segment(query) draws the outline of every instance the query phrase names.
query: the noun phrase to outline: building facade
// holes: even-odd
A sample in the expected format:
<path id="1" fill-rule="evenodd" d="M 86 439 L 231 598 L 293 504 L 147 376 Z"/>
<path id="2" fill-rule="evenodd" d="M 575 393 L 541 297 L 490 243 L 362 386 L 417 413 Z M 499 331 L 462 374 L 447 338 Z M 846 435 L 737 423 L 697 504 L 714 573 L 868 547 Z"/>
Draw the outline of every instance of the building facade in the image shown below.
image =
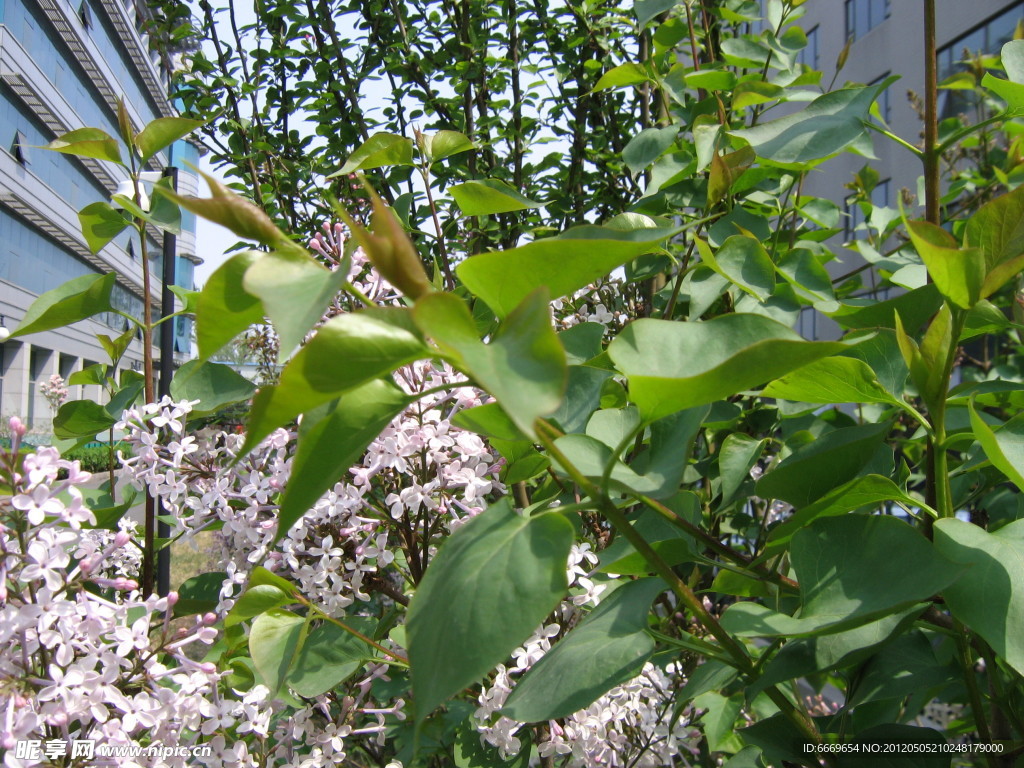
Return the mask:
<path id="1" fill-rule="evenodd" d="M 869 84 L 880 83 L 892 74 L 901 76 L 878 99 L 879 114 L 893 133 L 917 145 L 921 139 L 923 122 L 911 94 L 920 96 L 924 93 L 925 65 L 922 3 L 908 0 L 808 0 L 800 25 L 809 39 L 803 62 L 823 72 L 822 82 Z M 838 260 L 828 265 L 836 277 L 863 264 L 862 255 L 854 248 L 840 246 L 841 241 L 852 245 L 863 233 L 857 228 L 864 218 L 859 206 L 848 202 L 851 192 L 846 186 L 866 163 L 880 173 L 871 195 L 873 205 L 898 208 L 901 193 L 908 203 L 908 216 L 922 215 L 923 193 L 918 184 L 923 172 L 920 161 L 904 147 L 873 133 L 874 161 L 847 152 L 827 161 L 818 172 L 810 173 L 803 186 L 803 193 L 833 200 L 843 209 L 845 235 L 833 242 Z M 967 2 L 936 0 L 936 38 L 939 82 L 966 68 L 965 60 L 978 54 L 997 54 L 1024 20 L 1024 3 L 1019 0 L 974 0 Z M 829 319 L 809 309 L 802 314 L 798 329 L 806 338 L 838 337 L 840 329 Z M 972 112 L 964 91 L 940 90 L 939 119 Z M 881 286 L 873 270 L 863 273 L 863 294 L 885 299 L 889 290 Z M 836 75 L 837 62 L 848 40 L 851 48 L 841 71 Z"/>
<path id="2" fill-rule="evenodd" d="M 107 200 L 127 175 L 111 164 L 41 149 L 56 137 L 80 127 L 98 127 L 118 137 L 116 99 L 122 97 L 136 131 L 155 118 L 176 114 L 167 97 L 167 75 L 140 29 L 144 10 L 129 0 L 0 0 L 0 316 L 7 329 L 15 328 L 32 302 L 40 295 L 84 274 L 115 272 L 117 276 L 112 302 L 118 309 L 142 317 L 143 278 L 135 232 L 126 230 L 94 256 L 82 236 L 77 212 L 90 203 Z M 20 337 L 0 344 L 0 415 L 26 418 L 34 429 L 45 430 L 53 414 L 38 387 L 55 373 L 66 379 L 74 372 L 95 363 L 110 362 L 94 334 L 121 335 L 129 321 L 111 312 L 67 328 Z M 178 142 L 152 160 L 147 172 L 178 166 L 180 192 L 195 194 L 198 180 L 186 163 L 198 166 L 198 150 L 188 142 Z M 195 255 L 195 216 L 183 211 L 181 235 L 177 239 L 176 282 L 191 289 Z M 147 242 L 151 260 L 153 307 L 160 307 L 163 235 L 153 229 Z M 190 353 L 191 321 L 179 317 L 175 327 L 175 356 L 186 356 Z M 141 370 L 142 345 L 136 338 L 118 367 Z M 100 398 L 98 386 L 72 386 L 71 398 Z"/>

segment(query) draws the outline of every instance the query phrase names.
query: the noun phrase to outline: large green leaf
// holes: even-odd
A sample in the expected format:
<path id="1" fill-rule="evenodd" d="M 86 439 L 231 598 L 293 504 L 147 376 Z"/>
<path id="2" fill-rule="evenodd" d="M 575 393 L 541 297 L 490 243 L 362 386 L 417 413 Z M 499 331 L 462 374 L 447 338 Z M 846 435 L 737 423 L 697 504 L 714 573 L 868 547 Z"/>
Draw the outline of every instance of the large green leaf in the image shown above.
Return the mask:
<path id="1" fill-rule="evenodd" d="M 141 164 L 145 164 L 151 157 L 204 125 L 205 121 L 196 120 L 182 117 L 173 116 L 158 118 L 149 123 L 146 127 L 135 136 L 134 141 L 141 155 Z"/>
<path id="2" fill-rule="evenodd" d="M 476 144 L 465 135 L 459 132 L 450 130 L 442 130 L 430 136 L 425 136 L 424 140 L 429 158 L 432 163 L 463 152 L 477 148 Z"/>
<path id="3" fill-rule="evenodd" d="M 397 165 L 412 165 L 412 156 L 413 144 L 411 140 L 400 135 L 386 132 L 378 132 L 369 138 L 349 156 L 342 168 L 330 176 L 346 175 L 357 171 Z"/>
<path id="4" fill-rule="evenodd" d="M 473 294 L 483 299 L 500 318 L 507 315 L 538 287 L 547 286 L 554 300 L 585 286 L 639 256 L 661 250 L 660 244 L 680 230 L 664 228 L 626 230 L 590 225 L 571 228 L 555 237 L 542 239 L 503 252 L 491 252 L 472 256 L 459 264 L 456 269 L 458 276 Z"/>
<path id="5" fill-rule="evenodd" d="M 287 685 L 299 695 L 308 698 L 313 698 L 329 691 L 354 674 L 375 655 L 374 649 L 352 633 L 346 631 L 334 623 L 326 621 L 310 631 L 298 652 L 293 665 L 286 678 Z M 367 637 L 371 637 L 378 622 L 371 617 L 340 617 L 340 622 Z"/>
<path id="6" fill-rule="evenodd" d="M 108 203 L 100 201 L 85 206 L 78 214 L 82 232 L 92 253 L 97 254 L 112 240 L 131 223 L 121 213 L 113 209 Z"/>
<path id="7" fill-rule="evenodd" d="M 109 161 L 119 164 L 123 164 L 121 157 L 119 145 L 116 140 L 100 129 L 86 127 L 69 132 L 59 137 L 48 144 L 45 149 L 73 155 Z"/>
<path id="8" fill-rule="evenodd" d="M 540 203 L 530 200 L 513 187 L 498 179 L 486 179 L 469 181 L 452 186 L 449 190 L 462 212 L 466 216 L 477 216 L 510 212 L 540 207 Z"/>
<path id="9" fill-rule="evenodd" d="M 864 361 L 854 358 L 836 356 L 815 361 L 792 372 L 771 383 L 763 392 L 763 396 L 800 402 L 817 403 L 882 403 L 900 405 L 902 404 L 879 383 L 873 370 Z"/>
<path id="10" fill-rule="evenodd" d="M 936 549 L 951 560 L 969 567 L 961 578 L 942 592 L 947 605 L 955 617 L 982 636 L 1003 659 L 1020 674 L 1024 675 L 1024 634 L 1020 629 L 1024 624 L 1024 520 L 1016 520 L 991 534 L 971 523 L 955 519 L 942 519 L 934 525 Z"/>
<path id="11" fill-rule="evenodd" d="M 869 462 L 889 431 L 890 423 L 855 426 L 832 431 L 795 451 L 778 465 L 760 478 L 756 486 L 757 494 L 764 498 L 782 499 L 798 507 L 802 507 L 820 498 L 836 487 L 854 478 Z"/>
<path id="12" fill-rule="evenodd" d="M 435 293 L 420 299 L 415 306 L 415 317 L 418 325 L 456 364 L 492 395 L 524 434 L 532 435 L 536 418 L 553 414 L 562 401 L 567 379 L 565 353 L 553 329 L 547 291 L 542 288 L 529 295 L 503 322 L 490 343 L 484 344 L 480 339 L 468 308 L 464 302 L 451 294 Z"/>
<path id="13" fill-rule="evenodd" d="M 986 203 L 969 218 L 964 231 L 965 246 L 980 248 L 984 257 L 986 273 L 981 293 L 982 298 L 989 296 L 1024 268 L 1024 187 L 1019 186 L 1014 190 Z"/>
<path id="14" fill-rule="evenodd" d="M 926 221 L 907 221 L 906 226 L 915 247 L 924 262 L 933 281 L 942 294 L 958 307 L 969 309 L 990 292 L 984 294 L 983 287 L 987 273 L 985 256 L 980 248 L 959 248 L 955 239 L 945 229 Z"/>
<path id="15" fill-rule="evenodd" d="M 851 298 L 845 299 L 836 311 L 827 314 L 844 329 L 894 328 L 898 313 L 905 328 L 916 330 L 935 314 L 943 302 L 943 297 L 934 284 L 929 284 L 884 301 Z"/>
<path id="16" fill-rule="evenodd" d="M 862 673 L 851 688 L 849 703 L 855 705 L 866 702 L 888 699 L 901 699 L 921 690 L 950 683 L 962 675 L 952 663 L 941 664 L 937 661 L 934 648 L 926 635 L 917 629 L 897 638 L 877 652 L 865 666 Z"/>
<path id="17" fill-rule="evenodd" d="M 759 315 L 729 314 L 704 322 L 683 323 L 648 319 L 637 320 L 626 327 L 611 344 L 608 351 L 617 368 L 629 377 L 630 395 L 646 420 L 653 420 L 685 408 L 711 403 L 771 380 L 820 358 L 842 351 L 847 346 L 838 342 L 807 342 L 783 324 Z"/>
<path id="18" fill-rule="evenodd" d="M 115 424 L 118 419 L 111 415 L 104 406 L 89 400 L 68 401 L 61 406 L 53 419 L 53 427 L 54 435 L 59 438 L 95 437 L 97 433 L 107 430 Z"/>
<path id="19" fill-rule="evenodd" d="M 775 267 L 761 243 L 756 238 L 737 235 L 727 238 L 716 255 L 704 241 L 697 238 L 696 242 L 704 263 L 751 295 L 763 302 L 770 297 L 775 287 Z"/>
<path id="20" fill-rule="evenodd" d="M 279 337 L 279 362 L 286 360 L 313 326 L 318 322 L 347 279 L 345 272 L 342 268 L 332 272 L 308 255 L 291 252 L 270 252 L 255 261 L 244 273 L 243 289 L 260 300 Z"/>
<path id="21" fill-rule="evenodd" d="M 304 421 L 289 481 L 280 505 L 276 538 L 280 538 L 317 500 L 322 494 L 343 479 L 349 468 L 357 464 L 367 446 L 413 399 L 388 379 L 375 379 L 344 394 L 332 410 L 311 426 Z"/>
<path id="22" fill-rule="evenodd" d="M 842 89 L 827 93 L 817 98 L 801 111 L 750 128 L 731 131 L 730 135 L 748 142 L 755 150 L 759 158 L 786 166 L 812 163 L 844 149 L 863 137 L 870 107 L 879 94 L 896 79 L 892 77 L 877 85 Z"/>
<path id="23" fill-rule="evenodd" d="M 567 383 L 564 397 L 560 406 L 550 417 L 567 433 L 576 433 L 584 431 L 591 416 L 600 406 L 603 388 L 607 380 L 613 376 L 612 371 L 580 365 L 571 365 L 568 369 Z"/>
<path id="24" fill-rule="evenodd" d="M 869 474 L 849 481 L 829 492 L 813 503 L 803 507 L 782 523 L 771 530 L 764 554 L 773 553 L 787 544 L 795 533 L 818 518 L 838 515 L 870 506 L 876 507 L 884 502 L 895 501 L 912 508 L 920 506 L 921 502 L 907 495 L 890 479 L 879 475 Z"/>
<path id="25" fill-rule="evenodd" d="M 258 615 L 252 623 L 248 640 L 250 655 L 257 670 L 273 696 L 278 693 L 294 661 L 306 623 L 306 619 L 282 608 L 273 608 Z"/>
<path id="26" fill-rule="evenodd" d="M 99 313 L 113 310 L 110 299 L 116 276 L 113 272 L 104 275 L 94 274 L 84 275 L 66 282 L 57 288 L 43 294 L 32 303 L 17 328 L 11 333 L 11 337 L 20 336 L 61 327 L 74 323 Z"/>
<path id="27" fill-rule="evenodd" d="M 203 415 L 213 413 L 228 405 L 248 400 L 255 392 L 255 385 L 228 365 L 197 360 L 190 360 L 182 365 L 175 373 L 170 384 L 170 395 L 176 400 L 200 401 L 193 406 L 193 415 Z"/>
<path id="28" fill-rule="evenodd" d="M 264 254 L 254 251 L 246 251 L 232 256 L 211 275 L 196 300 L 196 334 L 200 359 L 209 359 L 234 338 L 253 324 L 261 322 L 264 316 L 264 309 L 259 299 L 246 291 L 243 284 L 244 274 Z"/>
<path id="29" fill-rule="evenodd" d="M 539 660 L 516 685 L 506 702 L 503 713 L 520 722 L 536 722 L 565 717 L 584 709 L 609 690 L 635 677 L 654 651 L 654 641 L 646 631 L 650 604 L 667 587 L 660 578 L 651 578 L 627 583 L 613 592 L 581 623 Z"/>
<path id="30" fill-rule="evenodd" d="M 342 394 L 429 354 L 428 350 L 412 322 L 410 310 L 397 308 L 372 308 L 335 317 L 322 326 L 312 340 L 299 351 L 282 371 L 279 384 L 261 389 L 254 400 L 250 414 L 245 451 L 250 450 L 275 429 L 288 423 L 299 415 L 336 398 Z"/>
<path id="31" fill-rule="evenodd" d="M 256 617 L 271 609 L 285 606 L 295 602 L 294 596 L 286 593 L 275 585 L 265 584 L 252 585 L 240 596 L 226 616 L 224 622 L 225 627 L 230 627 Z"/>
<path id="32" fill-rule="evenodd" d="M 501 662 L 540 625 L 567 591 L 566 562 L 574 536 L 572 523 L 555 512 L 527 518 L 516 513 L 506 501 L 500 501 L 457 530 L 440 547 L 409 606 L 407 625 L 412 683 L 418 719 L 423 720 L 446 699 L 480 679 Z"/>
<path id="33" fill-rule="evenodd" d="M 872 621 L 930 598 L 954 582 L 963 570 L 934 547 L 923 535 L 908 524 L 894 517 L 854 514 L 820 519 L 794 535 L 790 549 L 791 563 L 801 590 L 801 609 L 798 617 L 792 617 L 751 602 L 733 604 L 723 615 L 722 623 L 729 631 L 742 636 L 798 635 L 834 632 Z"/>
<path id="34" fill-rule="evenodd" d="M 603 74 L 592 90 L 597 91 L 641 84 L 650 80 L 650 75 L 642 65 L 631 62 L 627 62 L 614 67 Z"/>

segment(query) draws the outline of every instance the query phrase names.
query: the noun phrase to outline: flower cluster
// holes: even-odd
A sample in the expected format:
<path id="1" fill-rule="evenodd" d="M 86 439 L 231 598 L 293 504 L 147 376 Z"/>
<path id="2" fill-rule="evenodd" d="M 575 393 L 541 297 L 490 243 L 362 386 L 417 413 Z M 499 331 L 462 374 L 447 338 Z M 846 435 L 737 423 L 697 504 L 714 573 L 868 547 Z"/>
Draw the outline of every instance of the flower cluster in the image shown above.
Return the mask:
<path id="1" fill-rule="evenodd" d="M 47 401 L 51 409 L 54 414 L 68 398 L 69 392 L 64 379 L 58 374 L 52 374 L 49 380 L 39 385 L 39 389 Z"/>

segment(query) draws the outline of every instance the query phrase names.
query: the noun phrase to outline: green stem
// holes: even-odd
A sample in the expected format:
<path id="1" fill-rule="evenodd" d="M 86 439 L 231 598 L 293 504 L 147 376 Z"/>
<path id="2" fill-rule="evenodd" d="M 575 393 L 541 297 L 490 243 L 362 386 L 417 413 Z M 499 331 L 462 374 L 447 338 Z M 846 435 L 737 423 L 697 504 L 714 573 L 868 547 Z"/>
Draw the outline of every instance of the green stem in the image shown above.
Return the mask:
<path id="1" fill-rule="evenodd" d="M 886 129 L 872 122 L 865 122 L 864 125 L 870 129 L 879 133 L 912 152 L 918 158 L 924 158 L 924 152 L 897 135 Z"/>

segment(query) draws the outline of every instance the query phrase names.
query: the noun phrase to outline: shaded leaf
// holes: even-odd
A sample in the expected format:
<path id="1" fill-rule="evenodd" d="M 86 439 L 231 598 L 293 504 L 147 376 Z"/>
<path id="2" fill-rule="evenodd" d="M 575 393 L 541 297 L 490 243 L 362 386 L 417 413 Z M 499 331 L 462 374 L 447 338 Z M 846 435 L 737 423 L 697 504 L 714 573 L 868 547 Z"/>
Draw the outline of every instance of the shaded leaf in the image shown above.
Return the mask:
<path id="1" fill-rule="evenodd" d="M 524 641 L 556 606 L 567 590 L 565 565 L 574 536 L 571 522 L 555 512 L 527 518 L 516 513 L 506 501 L 500 501 L 461 527 L 440 546 L 411 602 L 406 623 L 412 679 L 418 719 L 423 720 L 446 699 L 483 677 Z"/>
<path id="2" fill-rule="evenodd" d="M 350 155 L 340 170 L 332 174 L 328 178 L 352 173 L 358 170 L 368 170 L 382 167 L 398 165 L 412 165 L 413 141 L 403 136 L 386 132 L 378 132 L 368 139 Z"/>
<path id="3" fill-rule="evenodd" d="M 92 253 L 97 254 L 111 241 L 131 223 L 122 214 L 114 209 L 107 203 L 102 201 L 89 204 L 81 210 L 78 214 L 82 232 Z"/>
<path id="4" fill-rule="evenodd" d="M 467 216 L 476 216 L 510 212 L 540 207 L 541 204 L 527 198 L 513 187 L 498 179 L 486 179 L 469 181 L 452 186 L 449 190 L 463 214 Z"/>
<path id="5" fill-rule="evenodd" d="M 243 282 L 245 273 L 264 254 L 254 251 L 246 251 L 232 256 L 211 275 L 196 300 L 196 334 L 200 359 L 209 359 L 234 338 L 252 325 L 263 321 L 264 309 L 259 299 L 246 291 Z"/>
<path id="6" fill-rule="evenodd" d="M 213 413 L 228 405 L 248 400 L 255 392 L 255 385 L 228 365 L 206 361 L 190 360 L 179 367 L 170 382 L 170 395 L 174 400 L 200 401 L 193 406 L 192 415 L 204 415 Z"/>

